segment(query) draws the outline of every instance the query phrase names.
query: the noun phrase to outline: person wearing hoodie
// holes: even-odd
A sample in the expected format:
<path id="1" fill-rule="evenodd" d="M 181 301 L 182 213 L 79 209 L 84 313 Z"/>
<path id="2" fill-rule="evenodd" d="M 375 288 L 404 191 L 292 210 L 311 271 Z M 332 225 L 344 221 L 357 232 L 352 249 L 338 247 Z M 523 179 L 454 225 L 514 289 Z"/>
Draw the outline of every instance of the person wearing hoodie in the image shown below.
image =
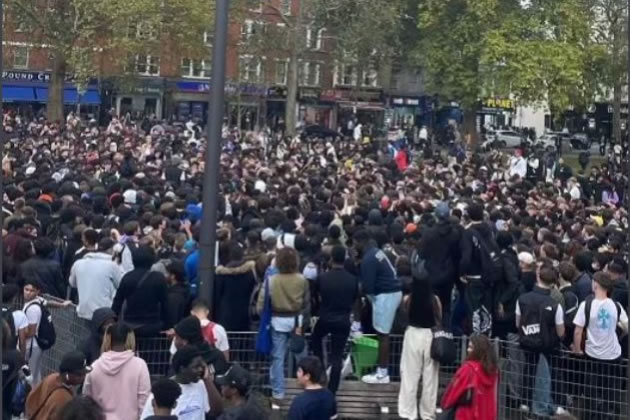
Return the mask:
<path id="1" fill-rule="evenodd" d="M 498 248 L 489 225 L 484 222 L 484 210 L 482 205 L 474 203 L 467 207 L 468 215 L 471 221 L 462 234 L 461 244 L 460 279 L 465 285 L 469 314 L 472 321 L 472 331 L 476 333 L 489 334 L 492 328 L 492 288 L 488 286 L 490 281 L 484 277 L 482 263 L 484 247 L 498 253 Z"/>
<path id="2" fill-rule="evenodd" d="M 167 274 L 166 279 L 168 286 L 168 292 L 167 296 L 168 302 L 168 316 L 167 325 L 169 328 L 175 325 L 188 314 L 188 310 L 190 306 L 190 294 L 189 289 L 185 281 L 185 273 L 183 264 L 178 261 L 172 261 L 165 266 Z"/>
<path id="3" fill-rule="evenodd" d="M 231 243 L 229 250 L 229 256 L 230 262 L 225 265 L 221 265 L 216 268 L 214 301 L 215 315 L 215 321 L 229 331 L 246 331 L 250 330 L 249 302 L 256 283 L 255 269 L 256 265 L 254 261 L 245 261 L 243 248 L 237 243 Z"/>
<path id="4" fill-rule="evenodd" d="M 446 328 L 450 327 L 451 298 L 452 290 L 458 275 L 458 264 L 460 257 L 460 250 L 459 246 L 461 235 L 457 227 L 449 220 L 450 212 L 448 204 L 444 202 L 439 202 L 435 209 L 435 214 L 438 220 L 436 224 L 425 231 L 422 237 L 419 247 L 419 252 L 426 262 L 426 267 L 435 294 L 439 297 L 442 308 L 442 319 Z"/>
<path id="5" fill-rule="evenodd" d="M 575 292 L 580 302 L 585 301 L 588 296 L 592 294 L 592 273 L 593 254 L 588 251 L 581 251 L 574 256 L 574 263 L 580 274 L 574 284 Z"/>
<path id="6" fill-rule="evenodd" d="M 77 313 L 78 317 L 87 321 L 91 321 L 94 311 L 99 308 L 111 307 L 116 292 L 120 284 L 123 273 L 120 265 L 113 261 L 112 255 L 114 243 L 110 238 L 105 238 L 99 242 L 98 251 L 90 252 L 74 263 L 71 269 L 69 280 L 70 286 L 77 288 L 79 300 L 77 308 Z"/>
<path id="7" fill-rule="evenodd" d="M 505 340 L 508 334 L 517 332 L 515 325 L 515 309 L 520 287 L 518 256 L 512 247 L 513 243 L 513 237 L 509 232 L 503 231 L 499 231 L 496 237 L 497 244 L 500 250 L 503 267 L 503 275 L 500 281 L 496 284 L 494 296 L 494 315 L 493 335 Z"/>
<path id="8" fill-rule="evenodd" d="M 150 246 L 141 246 L 133 250 L 133 263 L 135 268 L 123 276 L 112 305 L 112 309 L 118 317 L 130 325 L 138 337 L 149 337 L 158 336 L 160 332 L 164 330 L 168 322 L 168 290 L 165 278 L 161 273 L 149 271 L 155 260 L 155 252 Z"/>
<path id="9" fill-rule="evenodd" d="M 135 346 L 135 337 L 133 331 L 123 323 L 115 323 L 108 328 L 103 341 L 103 353 L 92 365 L 92 371 L 86 376 L 83 389 L 83 393 L 93 398 L 103 408 L 107 420 L 138 420 L 147 399 L 151 392 L 151 385 L 149 372 L 146 362 L 134 354 Z"/>
<path id="10" fill-rule="evenodd" d="M 455 409 L 455 420 L 497 420 L 497 403 L 496 399 L 498 379 L 498 369 L 497 356 L 489 339 L 483 335 L 473 335 L 469 342 L 467 351 L 468 355 L 467 359 L 458 370 L 443 395 L 441 405 L 443 410 Z"/>
<path id="11" fill-rule="evenodd" d="M 89 337 L 79 344 L 78 348 L 86 357 L 87 363 L 91 365 L 94 361 L 100 357 L 101 353 L 103 338 L 107 329 L 116 322 L 117 318 L 115 313 L 108 307 L 95 309 L 90 324 L 90 329 L 91 333 Z"/>

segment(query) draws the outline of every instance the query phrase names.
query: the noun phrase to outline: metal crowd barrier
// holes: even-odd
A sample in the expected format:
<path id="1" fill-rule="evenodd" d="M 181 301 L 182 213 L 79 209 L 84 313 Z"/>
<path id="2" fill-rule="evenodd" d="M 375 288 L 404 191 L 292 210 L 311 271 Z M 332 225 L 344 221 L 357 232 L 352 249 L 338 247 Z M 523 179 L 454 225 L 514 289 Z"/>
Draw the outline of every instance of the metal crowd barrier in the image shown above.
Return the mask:
<path id="1" fill-rule="evenodd" d="M 547 416 L 555 412 L 557 405 L 565 408 L 580 419 L 597 420 L 615 420 L 628 419 L 630 415 L 629 405 L 626 396 L 628 360 L 621 360 L 602 363 L 573 355 L 565 352 L 538 359 L 536 355 L 519 348 L 517 341 L 504 341 L 495 340 L 494 345 L 499 357 L 500 375 L 498 390 L 498 400 L 499 419 L 529 419 L 520 406 L 524 404 L 530 406 L 530 413 L 540 416 Z M 54 347 L 43 353 L 43 375 L 56 371 L 63 354 L 78 347 L 83 340 L 87 339 L 90 333 L 87 323 L 76 316 L 76 307 L 71 306 L 63 308 L 50 308 L 57 334 L 57 341 Z M 269 381 L 270 358 L 255 353 L 256 332 L 228 332 L 230 348 L 230 359 L 246 367 L 253 374 L 255 390 L 270 396 Z M 171 343 L 166 337 L 137 339 L 137 353 L 146 361 L 152 376 L 169 375 L 170 356 L 169 349 Z M 456 340 L 458 359 L 454 364 L 440 367 L 439 388 L 441 394 L 466 356 L 467 339 L 463 337 Z M 395 382 L 400 381 L 400 362 L 402 353 L 403 335 L 391 336 L 390 377 Z M 285 363 L 286 377 L 290 377 L 292 372 L 291 363 Z M 352 376 L 347 380 L 360 379 Z"/>

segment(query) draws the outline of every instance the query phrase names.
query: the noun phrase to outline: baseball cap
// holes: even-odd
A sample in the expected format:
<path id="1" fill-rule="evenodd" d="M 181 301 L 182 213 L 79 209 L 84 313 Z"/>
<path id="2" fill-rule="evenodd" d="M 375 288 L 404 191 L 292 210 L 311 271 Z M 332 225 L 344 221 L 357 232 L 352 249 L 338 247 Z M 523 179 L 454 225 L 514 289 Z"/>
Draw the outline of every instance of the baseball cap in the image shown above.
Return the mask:
<path id="1" fill-rule="evenodd" d="M 238 389 L 241 393 L 245 394 L 248 390 L 251 384 L 251 378 L 249 372 L 239 365 L 237 364 L 232 364 L 225 374 L 216 377 L 216 384 L 223 386 L 229 386 Z"/>
<path id="2" fill-rule="evenodd" d="M 64 374 L 64 373 L 83 374 L 88 373 L 93 369 L 87 365 L 86 356 L 80 351 L 76 350 L 65 354 L 63 357 L 59 366 L 59 373 Z"/>
<path id="3" fill-rule="evenodd" d="M 275 238 L 277 236 L 276 235 L 275 231 L 271 228 L 266 228 L 262 231 L 261 236 L 261 240 L 264 242 L 271 238 Z"/>
<path id="4" fill-rule="evenodd" d="M 443 219 L 444 219 L 448 218 L 450 214 L 450 210 L 448 205 L 447 203 L 442 201 L 438 203 L 435 209 L 435 214 L 438 218 Z"/>
<path id="5" fill-rule="evenodd" d="M 529 265 L 534 263 L 535 260 L 533 255 L 531 253 L 527 252 L 522 252 L 518 254 L 518 258 L 519 262 Z"/>

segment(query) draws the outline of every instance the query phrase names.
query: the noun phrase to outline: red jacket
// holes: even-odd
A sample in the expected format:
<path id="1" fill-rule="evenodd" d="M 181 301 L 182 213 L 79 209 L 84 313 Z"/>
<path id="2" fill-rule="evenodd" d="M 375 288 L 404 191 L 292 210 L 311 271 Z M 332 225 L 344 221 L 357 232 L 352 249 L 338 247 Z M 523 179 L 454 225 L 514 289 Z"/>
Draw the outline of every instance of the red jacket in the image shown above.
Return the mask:
<path id="1" fill-rule="evenodd" d="M 407 168 L 409 166 L 408 161 L 408 156 L 406 151 L 405 150 L 401 150 L 396 153 L 395 160 L 398 168 L 400 172 L 404 172 Z"/>
<path id="2" fill-rule="evenodd" d="M 497 402 L 496 398 L 498 377 L 498 373 L 490 375 L 485 372 L 478 361 L 467 361 L 459 368 L 444 394 L 441 405 L 444 410 L 454 406 L 467 389 L 473 388 L 472 404 L 458 408 L 455 416 L 456 420 L 497 420 Z"/>

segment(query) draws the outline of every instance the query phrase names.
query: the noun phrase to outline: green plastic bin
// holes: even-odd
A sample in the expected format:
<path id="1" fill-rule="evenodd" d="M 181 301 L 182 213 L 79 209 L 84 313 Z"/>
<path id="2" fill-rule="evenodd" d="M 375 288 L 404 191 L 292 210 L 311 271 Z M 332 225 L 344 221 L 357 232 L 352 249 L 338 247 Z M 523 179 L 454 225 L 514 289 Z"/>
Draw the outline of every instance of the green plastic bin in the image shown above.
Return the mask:
<path id="1" fill-rule="evenodd" d="M 355 375 L 360 379 L 366 371 L 372 368 L 376 365 L 378 360 L 379 344 L 378 340 L 367 337 L 358 337 L 353 340 L 352 355 Z"/>

